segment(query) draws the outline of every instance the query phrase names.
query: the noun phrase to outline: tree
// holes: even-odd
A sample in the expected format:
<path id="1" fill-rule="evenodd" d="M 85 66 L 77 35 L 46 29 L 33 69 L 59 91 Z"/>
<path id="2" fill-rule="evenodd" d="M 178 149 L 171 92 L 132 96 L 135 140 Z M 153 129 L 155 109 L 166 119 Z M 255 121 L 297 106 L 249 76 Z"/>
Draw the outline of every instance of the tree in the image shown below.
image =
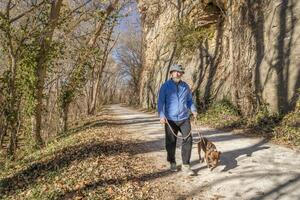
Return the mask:
<path id="1" fill-rule="evenodd" d="M 89 81 L 89 85 L 87 95 L 87 111 L 89 115 L 95 113 L 96 106 L 100 88 L 100 83 L 103 72 L 104 69 L 107 64 L 108 57 L 117 40 L 111 44 L 111 39 L 116 20 L 113 20 L 111 24 L 109 26 L 107 31 L 107 37 L 104 42 L 102 49 L 103 49 L 103 52 L 101 52 L 102 56 L 101 56 L 99 61 L 96 61 L 95 66 L 92 71 L 92 75 L 93 79 Z"/>
<path id="2" fill-rule="evenodd" d="M 21 125 L 21 106 L 22 100 L 26 99 L 29 95 L 27 92 L 32 82 L 31 71 L 33 67 L 32 63 L 32 59 L 35 53 L 32 48 L 31 49 L 36 34 L 38 34 L 38 28 L 39 24 L 34 15 L 36 12 L 43 13 L 44 9 L 45 1 L 39 1 L 34 4 L 30 1 L 13 1 L 9 0 L 0 4 L 0 26 L 1 50 L 4 54 L 2 57 L 4 61 L 3 65 L 5 66 L 1 79 L 2 97 L 4 104 L 2 107 L 2 115 L 6 119 L 2 129 L 5 130 L 1 136 L 1 143 L 3 143 L 5 135 L 9 137 L 9 144 L 7 150 L 9 155 L 13 156 L 16 151 L 17 145 L 17 135 L 19 132 Z"/>
<path id="3" fill-rule="evenodd" d="M 74 68 L 69 76 L 66 81 L 64 81 L 61 91 L 60 98 L 60 107 L 61 113 L 60 117 L 61 119 L 60 132 L 66 132 L 68 128 L 67 121 L 68 123 L 68 116 L 69 108 L 70 104 L 74 101 L 74 99 L 84 85 L 86 81 L 86 69 L 90 68 L 94 65 L 91 63 L 92 59 L 92 55 L 98 52 L 95 48 L 98 40 L 106 26 L 108 22 L 116 16 L 115 14 L 120 10 L 119 0 L 115 0 L 109 3 L 104 10 L 102 10 L 99 16 L 96 16 L 96 25 L 90 31 L 82 44 L 82 46 L 77 56 L 76 61 Z M 101 65 L 100 69 L 98 74 L 101 75 Z M 105 56 L 104 58 L 101 62 L 105 61 Z M 98 87 L 96 85 L 96 90 Z M 107 38 L 110 39 L 110 37 Z"/>
<path id="4" fill-rule="evenodd" d="M 138 94 L 139 90 L 139 86 L 140 78 L 142 67 L 142 41 L 141 32 L 135 30 L 131 28 L 125 33 L 123 33 L 122 39 L 116 52 L 116 59 L 119 66 L 120 74 L 120 78 L 127 80 L 128 87 L 130 92 L 132 95 L 133 99 L 132 103 L 137 105 L 138 101 L 138 96 L 135 94 Z"/>
<path id="5" fill-rule="evenodd" d="M 33 127 L 33 133 L 35 137 L 36 142 L 38 146 L 43 146 L 43 140 L 41 136 L 42 112 L 43 114 L 43 92 L 44 88 L 47 69 L 47 59 L 50 47 L 51 47 L 52 40 L 55 28 L 57 27 L 63 0 L 54 0 L 50 2 L 51 6 L 49 16 L 47 20 L 47 24 L 45 25 L 41 35 L 40 36 L 40 43 L 39 50 L 36 63 L 37 63 L 36 70 L 35 69 L 36 82 L 34 96 L 36 100 L 36 105 L 34 110 Z"/>

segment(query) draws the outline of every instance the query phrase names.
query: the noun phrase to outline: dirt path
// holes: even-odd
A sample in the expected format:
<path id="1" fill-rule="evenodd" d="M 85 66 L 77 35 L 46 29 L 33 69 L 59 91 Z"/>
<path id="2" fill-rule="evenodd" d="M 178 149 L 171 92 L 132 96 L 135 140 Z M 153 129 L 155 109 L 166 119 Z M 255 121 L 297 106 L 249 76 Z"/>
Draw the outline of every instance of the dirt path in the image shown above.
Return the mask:
<path id="1" fill-rule="evenodd" d="M 269 143 L 266 139 L 260 138 L 249 138 L 234 134 L 230 132 L 225 132 L 204 128 L 200 128 L 203 134 L 214 142 L 219 150 L 223 152 L 220 165 L 212 172 L 206 168 L 204 163 L 199 164 L 197 153 L 196 145 L 193 146 L 192 159 L 192 169 L 197 172 L 197 176 L 187 177 L 181 172 L 171 173 L 164 173 L 154 181 L 157 181 L 168 184 L 173 192 L 169 194 L 168 199 L 251 199 L 277 199 L 300 200 L 300 153 L 280 146 Z M 143 141 L 147 150 L 144 154 L 154 159 L 156 166 L 160 167 L 163 172 L 168 171 L 169 166 L 166 160 L 166 152 L 164 148 L 164 131 L 155 114 L 149 114 L 118 105 L 112 105 L 109 109 L 113 112 L 123 125 L 126 130 L 131 133 L 133 137 Z M 181 165 L 180 148 L 179 144 L 176 153 L 177 163 Z"/>

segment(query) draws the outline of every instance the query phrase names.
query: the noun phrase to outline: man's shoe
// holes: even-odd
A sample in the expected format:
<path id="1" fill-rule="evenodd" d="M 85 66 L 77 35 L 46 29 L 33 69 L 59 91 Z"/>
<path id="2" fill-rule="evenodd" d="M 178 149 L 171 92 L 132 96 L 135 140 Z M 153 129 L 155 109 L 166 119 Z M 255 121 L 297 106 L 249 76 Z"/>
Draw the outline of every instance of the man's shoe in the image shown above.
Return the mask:
<path id="1" fill-rule="evenodd" d="M 182 165 L 182 171 L 186 174 L 190 176 L 196 175 L 195 174 L 193 170 L 191 170 L 190 165 Z"/>
<path id="2" fill-rule="evenodd" d="M 177 171 L 177 167 L 176 163 L 170 163 L 170 170 L 173 172 L 177 172 L 178 170 Z"/>

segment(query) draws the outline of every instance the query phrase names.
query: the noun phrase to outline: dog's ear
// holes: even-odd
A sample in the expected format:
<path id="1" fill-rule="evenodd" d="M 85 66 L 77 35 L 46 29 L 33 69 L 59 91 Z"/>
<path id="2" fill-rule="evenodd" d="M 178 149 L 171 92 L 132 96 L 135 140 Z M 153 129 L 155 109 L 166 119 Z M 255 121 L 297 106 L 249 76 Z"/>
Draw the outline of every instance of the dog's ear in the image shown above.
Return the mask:
<path id="1" fill-rule="evenodd" d="M 218 151 L 219 155 L 223 153 L 220 151 Z"/>

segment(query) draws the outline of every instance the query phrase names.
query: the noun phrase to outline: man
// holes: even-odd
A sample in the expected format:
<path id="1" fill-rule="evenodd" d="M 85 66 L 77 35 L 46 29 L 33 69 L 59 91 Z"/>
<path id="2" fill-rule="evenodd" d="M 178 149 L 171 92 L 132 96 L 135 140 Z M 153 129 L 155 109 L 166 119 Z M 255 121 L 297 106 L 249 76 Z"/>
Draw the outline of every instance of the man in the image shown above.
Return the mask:
<path id="1" fill-rule="evenodd" d="M 170 71 L 171 79 L 167 80 L 161 87 L 159 92 L 158 103 L 158 112 L 160 119 L 160 123 L 165 124 L 165 132 L 166 138 L 165 138 L 167 154 L 167 161 L 170 162 L 170 167 L 171 171 L 177 171 L 175 156 L 176 144 L 178 131 L 182 133 L 183 140 L 181 150 L 182 164 L 182 170 L 189 175 L 193 175 L 194 173 L 190 168 L 190 160 L 192 148 L 192 135 L 190 134 L 191 126 L 189 116 L 191 110 L 195 118 L 197 115 L 197 111 L 192 99 L 191 91 L 187 83 L 181 80 L 181 78 L 184 74 L 184 70 L 182 66 L 177 64 L 175 64 L 170 67 Z"/>

